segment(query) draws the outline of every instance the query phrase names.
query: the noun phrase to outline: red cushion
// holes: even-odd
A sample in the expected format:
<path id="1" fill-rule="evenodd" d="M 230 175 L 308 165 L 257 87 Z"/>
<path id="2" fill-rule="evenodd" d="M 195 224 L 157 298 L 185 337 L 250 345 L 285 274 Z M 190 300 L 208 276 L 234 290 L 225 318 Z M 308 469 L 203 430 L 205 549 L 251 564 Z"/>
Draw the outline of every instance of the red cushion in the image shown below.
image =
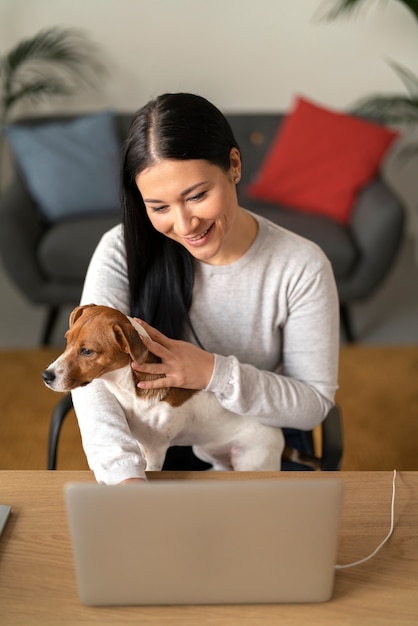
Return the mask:
<path id="1" fill-rule="evenodd" d="M 398 133 L 377 124 L 365 121 L 349 115 L 324 109 L 302 98 L 297 98 L 295 107 L 281 125 L 268 154 L 255 181 L 246 188 L 250 197 L 284 205 L 307 212 L 324 215 L 346 225 L 358 191 L 377 174 L 381 160 L 393 140 L 398 137 Z"/>

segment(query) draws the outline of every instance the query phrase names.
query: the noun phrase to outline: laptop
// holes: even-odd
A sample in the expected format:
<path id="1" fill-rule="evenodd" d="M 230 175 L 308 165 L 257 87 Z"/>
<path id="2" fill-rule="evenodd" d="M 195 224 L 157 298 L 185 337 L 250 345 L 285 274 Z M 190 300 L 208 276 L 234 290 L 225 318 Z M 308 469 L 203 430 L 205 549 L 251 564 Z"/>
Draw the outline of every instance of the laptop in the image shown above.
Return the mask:
<path id="1" fill-rule="evenodd" d="M 7 505 L 0 504 L 0 537 L 1 535 L 11 512 L 11 506 Z"/>
<path id="2" fill-rule="evenodd" d="M 332 597 L 340 520 L 343 498 L 343 483 L 337 479 L 285 479 L 235 480 L 161 480 L 140 484 L 106 486 L 93 483 L 71 483 L 64 486 L 78 590 L 80 601 L 88 605 L 161 605 L 325 602 Z"/>

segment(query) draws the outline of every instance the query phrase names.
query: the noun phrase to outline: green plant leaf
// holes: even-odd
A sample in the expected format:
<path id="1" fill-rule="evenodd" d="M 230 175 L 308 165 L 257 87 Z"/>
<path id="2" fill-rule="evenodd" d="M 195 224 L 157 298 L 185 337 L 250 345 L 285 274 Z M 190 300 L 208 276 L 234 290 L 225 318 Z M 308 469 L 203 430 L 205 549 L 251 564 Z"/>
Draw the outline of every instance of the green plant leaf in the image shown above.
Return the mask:
<path id="1" fill-rule="evenodd" d="M 344 15 L 348 15 L 349 16 L 362 9 L 364 4 L 371 4 L 371 0 L 331 0 L 333 7 L 326 11 L 325 16 L 326 19 L 332 20 Z M 418 0 L 397 0 L 409 10 L 410 10 L 418 21 Z M 375 6 L 379 4 L 382 5 L 381 0 L 374 0 Z"/>
<path id="2" fill-rule="evenodd" d="M 8 95 L 8 99 L 3 101 L 3 105 L 6 109 L 11 107 L 17 102 L 24 98 L 34 101 L 38 101 L 47 96 L 61 96 L 70 95 L 71 91 L 69 85 L 65 83 L 49 79 L 41 80 L 43 79 L 36 80 L 36 79 L 26 83 L 21 87 L 17 89 L 12 93 Z"/>
<path id="3" fill-rule="evenodd" d="M 90 86 L 95 86 L 105 71 L 104 66 L 98 61 L 95 48 L 82 32 L 76 29 L 63 29 L 55 27 L 42 30 L 35 35 L 20 42 L 0 59 L 0 81 L 1 93 L 0 97 L 1 109 L 0 113 L 2 122 L 6 120 L 11 108 L 20 101 L 24 99 L 38 100 L 44 96 L 71 95 L 75 93 L 77 85 Z"/>
<path id="4" fill-rule="evenodd" d="M 41 31 L 32 37 L 22 41 L 6 54 L 0 65 L 2 69 L 6 74 L 10 74 L 16 71 L 22 64 L 34 61 L 45 61 L 66 66 L 74 71 L 83 66 L 86 62 L 90 65 L 92 62 L 90 55 L 92 51 L 80 31 L 67 29 L 52 28 Z"/>
<path id="5" fill-rule="evenodd" d="M 392 61 L 388 61 L 388 63 L 399 77 L 405 86 L 408 92 L 413 96 L 418 96 L 418 77 L 411 71 L 407 68 L 397 63 Z"/>
<path id="6" fill-rule="evenodd" d="M 414 123 L 418 122 L 418 99 L 414 99 L 407 96 L 401 96 L 396 94 L 392 95 L 378 95 L 367 97 L 357 102 L 353 108 L 354 112 L 361 115 L 374 118 L 385 122 L 394 123 Z"/>
<path id="7" fill-rule="evenodd" d="M 325 13 L 325 18 L 331 20 L 335 19 L 343 15 L 348 15 L 352 14 L 361 9 L 363 4 L 365 4 L 366 0 L 331 0 L 327 3 L 335 5 Z"/>

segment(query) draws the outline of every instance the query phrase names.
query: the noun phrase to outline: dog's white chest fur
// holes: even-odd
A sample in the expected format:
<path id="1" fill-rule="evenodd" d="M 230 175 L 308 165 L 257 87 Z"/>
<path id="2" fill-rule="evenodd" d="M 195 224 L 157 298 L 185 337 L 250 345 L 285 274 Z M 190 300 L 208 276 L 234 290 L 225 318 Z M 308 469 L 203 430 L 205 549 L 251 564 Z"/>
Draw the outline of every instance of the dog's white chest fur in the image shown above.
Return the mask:
<path id="1" fill-rule="evenodd" d="M 223 408 L 211 392 L 199 391 L 180 406 L 174 407 L 165 401 L 144 399 L 136 394 L 131 367 L 127 366 L 104 375 L 102 379 L 110 391 L 115 395 L 125 412 L 132 434 L 138 441 L 147 461 L 147 470 L 161 470 L 167 449 L 172 445 L 192 445 L 198 457 L 213 464 L 216 469 L 267 470 L 276 471 L 280 469 L 284 440 L 281 430 L 263 425 L 253 418 L 240 416 Z"/>

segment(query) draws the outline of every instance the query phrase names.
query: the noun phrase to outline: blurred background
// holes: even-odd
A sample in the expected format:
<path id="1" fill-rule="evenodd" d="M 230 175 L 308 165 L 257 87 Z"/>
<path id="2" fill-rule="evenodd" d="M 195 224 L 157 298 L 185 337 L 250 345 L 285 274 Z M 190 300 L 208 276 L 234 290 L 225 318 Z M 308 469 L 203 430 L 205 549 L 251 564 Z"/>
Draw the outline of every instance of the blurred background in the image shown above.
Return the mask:
<path id="1" fill-rule="evenodd" d="M 159 0 L 0 0 L 0 57 L 23 40 L 48 27 L 79 28 L 95 48 L 96 54 L 106 70 L 93 90 L 80 90 L 71 97 L 46 98 L 35 104 L 24 101 L 14 107 L 11 118 L 65 112 L 85 112 L 107 109 L 124 112 L 133 112 L 151 98 L 165 91 L 192 91 L 207 97 L 225 112 L 287 112 L 297 94 L 305 96 L 321 105 L 346 112 L 360 99 L 376 92 L 386 94 L 404 91 L 404 86 L 387 61 L 393 60 L 411 69 L 418 67 L 418 25 L 402 2 L 395 0 L 365 1 L 356 13 L 330 20 L 325 16 L 338 2 L 330 0 Z M 353 321 L 359 341 L 374 343 L 413 343 L 418 340 L 417 237 L 418 210 L 416 177 L 417 159 L 411 158 L 402 162 L 390 157 L 383 165 L 384 176 L 405 204 L 408 217 L 404 243 L 399 257 L 385 283 L 373 297 L 352 307 Z M 45 310 L 30 304 L 8 279 L 0 264 L 0 347 L 37 345 Z M 1 174 L 2 186 L 6 187 L 11 176 L 11 167 L 6 148 Z M 65 314 L 55 340 L 61 341 L 67 322 Z M 414 137 L 416 128 L 410 125 L 406 130 L 406 138 Z"/>

